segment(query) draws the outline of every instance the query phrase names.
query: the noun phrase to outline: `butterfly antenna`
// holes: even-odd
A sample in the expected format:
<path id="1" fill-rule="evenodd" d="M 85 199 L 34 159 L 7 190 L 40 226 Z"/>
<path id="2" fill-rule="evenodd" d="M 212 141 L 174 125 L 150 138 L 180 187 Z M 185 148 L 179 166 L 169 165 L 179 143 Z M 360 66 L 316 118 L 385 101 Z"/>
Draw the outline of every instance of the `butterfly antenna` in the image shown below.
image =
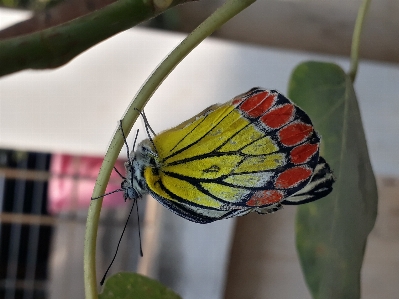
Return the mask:
<path id="1" fill-rule="evenodd" d="M 144 121 L 144 123 L 147 135 L 149 139 L 152 144 L 154 149 L 156 149 L 156 148 L 151 135 L 150 132 L 155 136 L 156 136 L 155 132 L 154 131 L 151 126 L 150 126 L 146 116 L 144 112 L 145 111 L 140 111 L 137 109 L 140 113 Z"/>
<path id="2" fill-rule="evenodd" d="M 139 130 L 137 129 L 135 138 L 133 144 L 133 150 L 135 148 L 138 136 Z"/>
<path id="3" fill-rule="evenodd" d="M 125 145 L 127 149 L 127 156 L 129 165 L 131 169 L 133 168 L 131 162 L 130 156 L 130 152 L 126 137 L 125 133 L 124 132 L 122 124 L 122 120 L 120 120 L 120 127 L 124 142 Z M 137 130 L 133 145 L 133 150 L 135 147 L 138 136 L 139 130 Z M 118 170 L 117 172 L 119 173 Z"/>
<path id="4" fill-rule="evenodd" d="M 127 154 L 128 160 L 130 163 L 130 152 L 128 144 L 126 138 L 123 128 L 122 124 L 122 120 L 120 120 L 120 129 L 123 137 L 124 143 L 127 149 Z"/>
<path id="5" fill-rule="evenodd" d="M 103 277 L 100 282 L 101 287 L 104 283 L 106 276 L 112 265 L 116 257 L 121 241 L 127 226 L 129 220 L 133 210 L 135 203 L 137 206 L 137 200 L 136 200 L 132 202 L 134 203 L 133 204 L 131 208 L 127 219 L 124 226 L 123 230 L 119 239 L 117 247 L 114 255 L 112 260 L 105 273 Z"/>
<path id="6" fill-rule="evenodd" d="M 148 120 L 145 114 L 144 110 L 139 113 L 142 115 L 145 125 L 145 126 L 147 130 L 147 134 L 149 135 L 148 130 L 148 128 L 155 137 L 156 135 L 156 134 L 150 125 Z"/>

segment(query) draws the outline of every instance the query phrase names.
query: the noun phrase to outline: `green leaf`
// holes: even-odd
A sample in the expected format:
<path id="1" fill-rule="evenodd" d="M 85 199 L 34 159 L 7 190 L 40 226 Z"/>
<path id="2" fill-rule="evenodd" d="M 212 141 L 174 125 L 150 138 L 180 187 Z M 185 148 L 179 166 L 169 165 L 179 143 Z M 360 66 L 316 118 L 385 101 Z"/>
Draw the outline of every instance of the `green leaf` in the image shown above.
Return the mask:
<path id="1" fill-rule="evenodd" d="M 309 114 L 316 129 L 322 137 L 321 151 L 323 156 L 330 165 L 336 178 L 332 193 L 326 197 L 315 202 L 298 207 L 296 225 L 297 248 L 306 281 L 314 298 L 321 299 L 353 299 L 360 298 L 360 273 L 368 235 L 374 225 L 377 212 L 377 192 L 375 180 L 369 159 L 368 151 L 355 92 L 350 79 L 339 66 L 330 63 L 312 62 L 306 62 L 298 66 L 294 71 L 291 78 L 289 88 L 289 97 Z"/>
<path id="2" fill-rule="evenodd" d="M 134 273 L 121 272 L 114 275 L 107 279 L 104 286 L 103 292 L 99 295 L 99 299 L 168 299 L 181 299 L 181 297 L 168 288 L 157 281 L 141 275 Z"/>

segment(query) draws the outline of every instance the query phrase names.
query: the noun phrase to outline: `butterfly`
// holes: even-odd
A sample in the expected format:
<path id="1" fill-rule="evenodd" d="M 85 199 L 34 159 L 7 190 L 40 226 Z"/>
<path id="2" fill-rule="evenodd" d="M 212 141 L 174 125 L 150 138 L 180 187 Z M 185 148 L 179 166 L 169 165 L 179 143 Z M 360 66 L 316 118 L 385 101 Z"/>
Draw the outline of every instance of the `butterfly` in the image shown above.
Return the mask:
<path id="1" fill-rule="evenodd" d="M 321 198 L 330 193 L 335 179 L 329 166 L 319 154 L 320 138 L 306 113 L 276 90 L 268 90 L 256 87 L 225 103 L 211 106 L 192 118 L 173 128 L 142 141 L 130 155 L 129 160 L 125 163 L 126 175 L 122 183 L 125 199 L 137 199 L 149 194 L 165 207 L 183 218 L 198 223 L 209 223 L 214 221 L 247 214 L 251 212 L 266 214 L 277 211 L 284 205 L 295 205 L 307 203 Z"/>

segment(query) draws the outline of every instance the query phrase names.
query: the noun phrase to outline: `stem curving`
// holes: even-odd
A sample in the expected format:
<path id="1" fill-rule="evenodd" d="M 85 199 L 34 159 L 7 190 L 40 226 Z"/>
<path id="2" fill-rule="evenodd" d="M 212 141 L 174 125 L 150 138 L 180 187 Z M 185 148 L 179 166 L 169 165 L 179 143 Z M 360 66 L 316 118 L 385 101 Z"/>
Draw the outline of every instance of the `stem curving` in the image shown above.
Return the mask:
<path id="1" fill-rule="evenodd" d="M 201 24 L 180 44 L 172 51 L 152 74 L 145 83 L 131 103 L 122 120 L 123 131 L 128 134 L 139 115 L 138 111 L 142 111 L 145 105 L 151 96 L 170 73 L 197 45 L 213 32 L 237 14 L 257 0 L 228 0 Z M 86 299 L 97 299 L 96 267 L 95 264 L 97 231 L 102 201 L 102 199 L 92 200 L 89 208 L 86 229 L 84 259 L 84 269 L 85 289 Z M 118 127 L 113 137 L 104 159 L 94 188 L 92 198 L 100 197 L 104 192 L 112 170 L 123 144 L 123 138 Z"/>

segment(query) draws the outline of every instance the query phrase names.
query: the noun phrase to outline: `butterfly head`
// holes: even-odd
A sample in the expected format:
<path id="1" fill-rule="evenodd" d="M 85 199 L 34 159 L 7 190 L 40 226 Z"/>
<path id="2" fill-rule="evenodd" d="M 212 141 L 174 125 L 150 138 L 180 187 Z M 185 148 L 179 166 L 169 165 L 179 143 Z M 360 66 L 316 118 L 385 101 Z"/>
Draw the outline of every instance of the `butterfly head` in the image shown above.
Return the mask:
<path id="1" fill-rule="evenodd" d="M 126 178 L 122 182 L 121 187 L 124 191 L 124 199 L 136 199 L 140 198 L 148 192 L 148 187 L 144 175 L 144 171 L 147 166 L 154 167 L 154 153 L 152 143 L 147 139 L 139 144 L 136 151 L 131 153 L 130 161 L 125 162 Z"/>

